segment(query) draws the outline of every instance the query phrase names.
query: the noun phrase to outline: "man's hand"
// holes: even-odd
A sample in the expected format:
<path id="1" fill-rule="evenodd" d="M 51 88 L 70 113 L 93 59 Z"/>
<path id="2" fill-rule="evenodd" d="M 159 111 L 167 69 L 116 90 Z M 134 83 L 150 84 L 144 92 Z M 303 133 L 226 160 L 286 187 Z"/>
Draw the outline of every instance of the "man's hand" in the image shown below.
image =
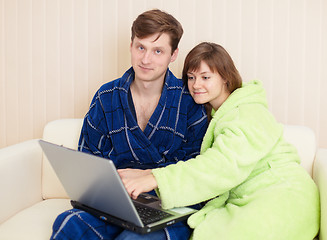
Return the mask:
<path id="1" fill-rule="evenodd" d="M 134 199 L 136 199 L 139 195 L 140 194 L 144 192 L 148 192 L 158 187 L 157 184 L 156 180 L 152 173 L 151 169 L 146 170 L 132 169 L 119 169 L 118 172 L 129 195 Z"/>

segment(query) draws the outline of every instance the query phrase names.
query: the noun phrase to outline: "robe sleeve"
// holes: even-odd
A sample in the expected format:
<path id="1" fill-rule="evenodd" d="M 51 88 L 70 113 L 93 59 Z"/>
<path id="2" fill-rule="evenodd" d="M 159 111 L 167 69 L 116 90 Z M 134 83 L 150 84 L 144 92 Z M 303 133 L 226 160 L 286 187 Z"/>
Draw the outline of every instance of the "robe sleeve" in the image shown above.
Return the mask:
<path id="1" fill-rule="evenodd" d="M 168 208 L 192 205 L 218 196 L 228 191 L 237 186 L 246 180 L 260 160 L 271 151 L 282 134 L 282 126 L 276 123 L 275 119 L 271 116 L 267 109 L 261 108 L 246 107 L 242 109 L 237 108 L 227 115 L 218 120 L 213 118 L 207 131 L 203 144 L 201 154 L 196 157 L 185 162 L 179 162 L 166 168 L 156 169 L 152 171 L 157 181 L 158 185 L 157 191 L 161 198 L 163 207 Z"/>
<path id="2" fill-rule="evenodd" d="M 84 119 L 83 125 L 81 131 L 79 142 L 78 150 L 95 155 L 106 158 L 108 158 L 109 151 L 112 147 L 111 141 L 108 133 L 108 129 L 106 126 L 106 120 L 100 97 L 98 91 L 95 95 L 91 103 L 89 110 Z"/>

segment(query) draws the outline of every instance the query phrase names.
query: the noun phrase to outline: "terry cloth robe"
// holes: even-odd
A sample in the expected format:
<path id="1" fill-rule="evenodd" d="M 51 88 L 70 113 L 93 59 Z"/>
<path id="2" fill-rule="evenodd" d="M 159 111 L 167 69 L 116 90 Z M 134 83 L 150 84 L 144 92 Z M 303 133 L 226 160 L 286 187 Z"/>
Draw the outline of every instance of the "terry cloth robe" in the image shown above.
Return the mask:
<path id="1" fill-rule="evenodd" d="M 139 128 L 128 100 L 129 87 L 134 79 L 134 72 L 131 67 L 121 78 L 107 83 L 100 87 L 93 99 L 88 112 L 85 116 L 79 143 L 79 150 L 113 160 L 117 168 L 138 168 L 143 169 L 160 167 L 177 162 L 181 160 L 185 161 L 199 154 L 202 140 L 208 125 L 206 112 L 203 106 L 195 103 L 181 80 L 176 78 L 171 72 L 167 70 L 160 100 L 144 131 Z M 60 239 L 64 236 L 69 237 L 70 233 L 73 239 L 77 239 L 79 234 L 83 233 L 85 229 L 97 229 L 97 236 L 102 234 L 99 226 L 104 222 L 89 216 L 81 216 L 81 212 L 69 211 L 58 217 L 54 225 L 57 230 L 53 234 Z M 186 232 L 181 229 L 181 222 L 165 229 L 168 239 L 173 239 Z M 70 219 L 68 224 L 66 219 L 72 216 L 79 216 Z M 83 218 L 88 219 L 81 223 L 77 222 Z"/>
<path id="2" fill-rule="evenodd" d="M 315 237 L 319 229 L 320 209 L 318 190 L 314 182 L 304 169 L 299 165 L 300 160 L 295 147 L 286 142 L 283 136 L 283 126 L 277 123 L 267 108 L 267 103 L 265 93 L 261 83 L 253 81 L 234 91 L 214 114 L 202 143 L 200 155 L 184 163 L 180 163 L 152 171 L 158 183 L 158 191 L 164 208 L 180 207 L 205 201 L 209 201 L 201 210 L 189 217 L 188 223 L 194 230 L 192 239 L 255 240 L 309 240 Z"/>

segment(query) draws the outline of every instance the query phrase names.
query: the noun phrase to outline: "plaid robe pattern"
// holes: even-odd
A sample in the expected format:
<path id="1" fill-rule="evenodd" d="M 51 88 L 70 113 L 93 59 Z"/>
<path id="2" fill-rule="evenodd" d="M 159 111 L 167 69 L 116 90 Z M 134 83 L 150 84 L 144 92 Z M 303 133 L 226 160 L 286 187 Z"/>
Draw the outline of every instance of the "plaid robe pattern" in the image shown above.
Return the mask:
<path id="1" fill-rule="evenodd" d="M 201 142 L 207 127 L 207 118 L 204 107 L 195 103 L 180 79 L 177 79 L 168 69 L 166 74 L 164 86 L 160 100 L 144 131 L 140 129 L 133 115 L 128 103 L 128 90 L 134 78 L 134 72 L 131 67 L 121 78 L 103 85 L 94 96 L 89 111 L 85 117 L 79 144 L 79 150 L 110 159 L 114 162 L 117 168 L 139 168 L 143 169 L 150 168 L 162 167 L 180 160 L 186 160 L 195 156 L 199 153 Z"/>
<path id="2" fill-rule="evenodd" d="M 98 90 L 93 99 L 88 112 L 85 117 L 79 142 L 79 150 L 113 160 L 117 168 L 138 168 L 142 169 L 162 167 L 176 162 L 180 160 L 187 160 L 199 154 L 201 142 L 208 125 L 206 112 L 203 106 L 195 103 L 181 80 L 176 78 L 168 69 L 166 74 L 164 86 L 160 100 L 144 131 L 140 129 L 128 103 L 128 93 L 130 85 L 134 78 L 134 72 L 131 67 L 121 78 L 105 84 Z M 83 211 L 73 209 L 60 214 L 53 225 L 53 233 L 51 239 L 114 239 L 116 235 L 120 233 L 122 229 L 104 222 Z M 191 231 L 183 221 L 163 229 L 167 239 L 188 239 Z M 136 238 L 132 234 L 130 238 Z"/>

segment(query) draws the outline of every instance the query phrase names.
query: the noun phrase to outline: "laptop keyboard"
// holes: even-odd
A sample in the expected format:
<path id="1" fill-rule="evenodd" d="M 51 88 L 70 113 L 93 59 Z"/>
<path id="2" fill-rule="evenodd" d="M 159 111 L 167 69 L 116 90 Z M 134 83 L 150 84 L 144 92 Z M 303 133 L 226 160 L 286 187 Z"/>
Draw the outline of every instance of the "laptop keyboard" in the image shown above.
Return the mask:
<path id="1" fill-rule="evenodd" d="M 152 208 L 137 204 L 135 204 L 136 209 L 144 225 L 145 225 L 158 221 L 167 217 L 172 216 L 172 215 L 166 212 L 156 209 Z"/>

